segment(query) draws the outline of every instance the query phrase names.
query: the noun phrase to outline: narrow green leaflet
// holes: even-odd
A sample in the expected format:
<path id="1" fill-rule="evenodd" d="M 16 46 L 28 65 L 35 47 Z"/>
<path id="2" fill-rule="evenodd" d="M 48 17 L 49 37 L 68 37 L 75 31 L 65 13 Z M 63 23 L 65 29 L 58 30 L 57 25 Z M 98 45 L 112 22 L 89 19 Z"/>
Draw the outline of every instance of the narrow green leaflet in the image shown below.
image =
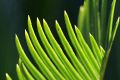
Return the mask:
<path id="1" fill-rule="evenodd" d="M 110 45 L 111 47 L 114 40 L 116 33 L 120 23 L 120 17 L 119 17 L 116 22 L 114 29 L 112 33 L 112 37 Z"/>
<path id="2" fill-rule="evenodd" d="M 69 73 L 66 69 L 65 67 L 59 58 L 56 54 L 55 52 L 49 43 L 43 31 L 39 20 L 38 19 L 37 17 L 37 25 L 39 36 L 44 45 L 45 48 L 49 56 L 57 67 L 65 78 L 65 79 L 69 79 L 67 80 L 72 79 L 71 75 Z"/>
<path id="3" fill-rule="evenodd" d="M 50 42 L 52 46 L 56 53 L 59 57 L 63 63 L 64 65 L 70 73 L 74 80 L 75 79 L 81 79 L 78 73 L 72 65 L 67 58 L 59 45 L 52 34 L 52 32 L 51 32 L 47 23 L 44 19 L 43 22 L 44 27 L 43 27 L 45 31 L 46 35 L 48 38 L 48 39 Z"/>
<path id="4" fill-rule="evenodd" d="M 113 0 L 111 7 L 110 13 L 108 21 L 108 27 L 107 25 L 108 30 L 107 28 L 108 31 L 107 36 L 108 36 L 107 41 L 108 42 L 106 46 L 106 49 L 109 48 L 110 44 L 109 46 L 111 39 L 112 35 L 112 31 L 113 27 L 112 29 L 113 25 L 113 21 L 115 8 L 116 2 L 116 0 Z"/>
<path id="5" fill-rule="evenodd" d="M 90 42 L 91 40 L 92 49 L 96 58 L 97 61 L 100 67 L 101 67 L 102 61 L 102 57 L 101 52 L 97 43 L 92 35 L 90 33 Z"/>
<path id="6" fill-rule="evenodd" d="M 27 69 L 23 63 L 22 62 L 22 66 L 27 79 L 28 80 L 34 80 L 34 79 Z"/>
<path id="7" fill-rule="evenodd" d="M 18 52 L 20 56 L 20 57 L 29 70 L 31 73 L 35 78 L 36 79 L 37 79 L 40 80 L 38 79 L 45 80 L 46 80 L 44 76 L 40 73 L 30 61 L 26 55 L 23 49 L 22 48 L 22 47 L 18 38 L 16 34 L 15 43 L 16 41 L 16 46 L 18 50 Z"/>
<path id="8" fill-rule="evenodd" d="M 87 58 L 85 53 L 83 51 L 81 47 L 82 46 L 80 46 L 75 34 L 74 33 L 73 28 L 72 30 L 72 25 L 71 24 L 68 16 L 65 10 L 64 14 L 66 26 L 68 33 L 68 34 L 73 45 L 78 55 L 78 56 L 80 59 L 82 63 L 88 72 L 91 77 L 91 78 L 96 79 L 98 79 L 98 75 L 99 75 L 93 68 L 91 64 L 89 62 L 88 58 Z"/>
<path id="9" fill-rule="evenodd" d="M 82 34 L 79 29 L 75 26 L 75 29 L 78 40 L 82 48 L 86 54 L 87 57 L 92 66 L 92 68 L 93 66 L 95 70 L 99 73 L 100 71 L 100 66 L 99 66 L 97 61 L 94 55 L 93 54 L 93 53 L 88 45 L 84 39 L 82 35 Z"/>
<path id="10" fill-rule="evenodd" d="M 107 17 L 104 16 L 107 16 L 107 1 L 109 0 L 101 0 L 101 7 L 100 12 L 100 16 L 101 30 L 101 35 L 102 35 L 106 34 L 106 30 L 107 28 L 106 29 L 107 23 L 106 24 L 107 21 Z M 102 39 L 101 44 L 103 47 L 105 43 L 104 44 L 106 37 L 107 36 L 101 36 L 101 41 Z"/>
<path id="11" fill-rule="evenodd" d="M 24 80 L 27 80 L 26 75 L 25 76 L 24 71 L 22 65 L 22 61 L 19 57 L 18 64 L 16 65 L 16 69 L 17 69 L 17 65 L 18 65 L 18 70 L 19 72 L 19 68 L 21 73 L 22 73 Z M 17 70 L 15 71 L 17 72 Z"/>
<path id="12" fill-rule="evenodd" d="M 89 13 L 85 13 L 90 15 L 86 17 L 89 19 L 89 25 L 87 27 L 89 26 L 89 30 L 87 38 L 88 36 L 89 38 L 89 32 L 92 33 L 97 41 L 98 44 L 102 43 L 100 42 L 101 38 L 100 40 L 100 34 L 101 28 L 100 30 L 100 26 L 99 22 L 100 24 L 99 20 L 100 22 L 99 17 L 99 0 L 90 0 L 92 1 L 88 0 L 85 0 L 88 5 L 88 7 L 87 12 Z M 86 26 L 85 25 L 85 27 L 86 27 Z"/>
<path id="13" fill-rule="evenodd" d="M 102 58 L 104 58 L 105 52 L 105 51 L 101 45 L 100 48 Z"/>
<path id="14" fill-rule="evenodd" d="M 23 74 L 20 76 L 25 75 L 23 76 L 25 80 L 34 80 L 34 79 L 25 66 L 21 59 L 19 57 L 18 66 L 18 70 L 17 71 L 18 73 L 20 68 L 20 72 Z M 19 78 L 19 75 L 18 76 Z"/>
<path id="15" fill-rule="evenodd" d="M 81 14 L 78 16 L 78 25 L 80 29 L 80 30 L 84 32 L 84 28 L 85 24 L 84 21 L 85 23 L 85 16 L 86 18 L 85 13 L 86 13 L 85 10 L 85 3 L 84 1 L 84 5 L 80 7 L 79 13 Z M 85 36 L 85 33 L 84 34 Z"/>
<path id="16" fill-rule="evenodd" d="M 35 61 L 39 68 L 47 79 L 54 80 L 55 80 L 55 76 L 54 78 L 53 74 L 51 74 L 51 73 L 47 67 L 43 62 L 39 56 L 38 55 L 32 44 L 28 34 L 26 30 L 25 29 L 25 34 L 26 40 L 29 50 Z"/>
<path id="17" fill-rule="evenodd" d="M 72 48 L 65 37 L 60 27 L 60 26 L 56 20 L 56 24 L 55 22 L 56 26 L 56 28 L 57 32 L 62 44 L 63 45 L 65 50 L 67 54 L 71 60 L 76 69 L 82 78 L 83 79 L 87 80 L 91 80 L 90 76 L 88 74 L 83 66 L 79 61 L 74 52 L 72 49 Z"/>
<path id="18" fill-rule="evenodd" d="M 82 32 L 84 37 L 87 42 L 88 43 L 89 43 L 89 39 L 88 35 L 89 37 L 90 28 L 90 24 L 89 17 L 90 19 L 89 15 L 91 15 L 87 13 L 89 13 L 89 5 L 88 0 L 86 0 L 85 2 L 84 0 L 84 5 L 79 7 L 81 8 L 80 9 L 78 17 L 78 27 L 81 32 Z"/>
<path id="19" fill-rule="evenodd" d="M 28 18 L 28 28 L 31 40 L 32 40 L 33 44 L 36 49 L 36 51 L 37 51 L 39 56 L 45 64 L 49 69 L 53 75 L 54 75 L 57 80 L 62 80 L 60 79 L 64 80 L 64 78 L 63 77 L 54 65 L 45 52 L 42 48 L 42 47 L 38 41 L 37 37 L 36 36 L 32 27 L 32 25 L 29 15 Z"/>
<path id="20" fill-rule="evenodd" d="M 26 80 L 26 79 L 21 71 L 21 70 L 18 64 L 16 65 L 16 69 L 18 77 L 19 80 Z"/>
<path id="21" fill-rule="evenodd" d="M 8 75 L 10 74 L 6 73 L 6 80 L 12 80 L 12 78 Z"/>

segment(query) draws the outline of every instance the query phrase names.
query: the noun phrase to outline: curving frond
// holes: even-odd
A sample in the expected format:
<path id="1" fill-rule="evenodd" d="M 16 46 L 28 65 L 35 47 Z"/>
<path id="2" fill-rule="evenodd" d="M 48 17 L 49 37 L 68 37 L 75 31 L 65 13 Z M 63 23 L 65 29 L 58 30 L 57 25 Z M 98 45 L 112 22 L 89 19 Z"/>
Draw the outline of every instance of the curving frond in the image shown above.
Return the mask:
<path id="1" fill-rule="evenodd" d="M 80 31 L 76 26 L 75 28 L 75 32 L 72 28 L 71 23 L 68 16 L 66 12 L 64 14 L 67 28 L 70 39 L 71 39 L 72 45 L 70 45 L 65 36 L 58 22 L 56 20 L 55 22 L 56 26 L 56 30 L 63 46 L 63 48 L 61 47 L 60 46 L 58 42 L 55 39 L 46 21 L 44 19 L 43 22 L 43 26 L 41 26 L 41 24 L 38 18 L 37 19 L 37 24 L 38 32 L 40 39 L 42 42 L 45 49 L 43 49 L 37 38 L 33 29 L 31 21 L 29 15 L 28 18 L 28 28 L 29 34 L 25 29 L 25 36 L 27 45 L 31 55 L 35 61 L 37 65 L 37 69 L 28 58 L 22 47 L 18 38 L 16 34 L 16 44 L 19 54 L 22 65 L 23 71 L 20 68 L 20 64 L 17 64 L 16 69 L 17 67 L 17 73 L 19 77 L 20 80 L 22 79 L 20 78 L 28 78 L 28 76 L 34 79 L 45 79 L 56 80 L 54 79 L 61 80 L 68 80 L 72 79 L 77 80 L 77 79 L 82 80 L 95 80 L 99 79 L 100 75 L 100 71 L 103 58 L 102 53 L 93 36 L 90 33 L 90 40 L 92 45 L 92 49 L 90 48 L 83 37 L 81 32 Z M 71 46 L 75 47 L 75 51 L 73 50 Z M 65 53 L 63 50 L 64 47 Z M 103 47 L 102 50 L 104 50 Z M 75 53 L 76 51 L 77 53 L 77 54 Z M 25 75 L 22 74 L 27 74 Z"/>
<path id="2" fill-rule="evenodd" d="M 35 64 L 33 64 L 29 58 L 27 56 L 21 44 L 17 35 L 15 35 L 15 39 L 16 45 L 19 55 L 19 61 L 17 65 L 16 64 L 16 69 L 18 77 L 19 80 L 98 80 L 103 79 L 103 77 L 106 66 L 110 52 L 116 33 L 120 21 L 118 17 L 118 19 L 113 30 L 113 22 L 114 12 L 116 0 L 113 0 L 113 1 L 108 22 L 104 21 L 106 20 L 106 18 L 102 17 L 106 15 L 106 5 L 107 1 L 106 0 L 102 0 L 101 11 L 98 10 L 99 6 L 99 0 L 93 0 L 90 2 L 89 0 L 85 0 L 84 6 L 80 7 L 80 13 L 78 21 L 78 28 L 75 24 L 74 29 L 73 28 L 71 23 L 66 11 L 64 11 L 64 17 L 67 31 L 71 44 L 69 42 L 65 36 L 57 20 L 55 22 L 55 26 L 60 42 L 57 41 L 51 31 L 47 23 L 44 18 L 43 20 L 43 24 L 42 26 L 38 18 L 37 19 L 37 28 L 39 36 L 36 36 L 36 35 L 32 26 L 31 20 L 29 16 L 28 17 L 28 30 L 29 31 L 25 30 L 25 37 L 28 48 L 31 55 L 35 62 Z M 107 35 L 103 36 L 102 37 L 104 29 L 103 30 L 106 25 L 108 25 L 107 33 L 104 32 Z M 7 80 L 11 80 L 10 76 L 7 73 L 6 76 Z M 41 44 L 38 39 L 38 38 L 40 38 Z M 62 44 L 60 46 L 59 42 L 60 43 Z"/>

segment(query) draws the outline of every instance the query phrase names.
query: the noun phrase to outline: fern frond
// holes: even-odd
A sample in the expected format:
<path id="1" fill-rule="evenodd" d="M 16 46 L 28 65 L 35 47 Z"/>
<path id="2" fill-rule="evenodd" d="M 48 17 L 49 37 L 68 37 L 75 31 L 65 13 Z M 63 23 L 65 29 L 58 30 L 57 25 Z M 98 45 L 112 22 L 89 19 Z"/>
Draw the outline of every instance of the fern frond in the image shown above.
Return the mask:
<path id="1" fill-rule="evenodd" d="M 43 24 L 42 26 L 38 18 L 37 19 L 37 30 L 39 37 L 36 36 L 30 17 L 28 15 L 28 33 L 26 29 L 25 32 L 25 37 L 29 52 L 35 62 L 35 64 L 33 64 L 27 56 L 21 44 L 17 35 L 15 35 L 15 39 L 16 45 L 19 55 L 19 61 L 17 65 L 16 64 L 16 69 L 18 77 L 19 80 L 98 80 L 102 80 L 110 52 L 120 21 L 120 17 L 116 22 L 114 30 L 113 27 L 113 22 L 114 12 L 116 0 L 113 0 L 113 1 L 108 22 L 106 22 L 107 20 L 103 16 L 107 15 L 106 14 L 106 7 L 107 2 L 106 0 L 102 0 L 101 9 L 99 12 L 98 8 L 99 10 L 99 0 L 93 0 L 90 2 L 89 0 L 85 0 L 84 4 L 80 9 L 80 14 L 78 20 L 78 26 L 79 27 L 75 26 L 75 31 L 73 28 L 67 13 L 68 12 L 64 11 L 64 16 L 67 32 L 70 39 L 71 45 L 69 42 L 63 32 L 57 20 L 55 22 L 55 26 L 61 45 L 59 43 L 55 38 L 50 29 L 49 26 L 45 20 L 44 18 L 43 20 Z M 103 28 L 107 25 L 108 31 L 104 37 L 103 35 Z M 7 80 L 11 80 L 10 76 L 7 73 L 6 76 Z M 106 39 L 106 44 L 103 43 L 103 39 L 105 41 Z M 41 42 L 41 44 L 38 39 L 39 38 L 40 38 Z M 108 37 L 107 38 L 107 39 L 104 38 Z"/>
<path id="2" fill-rule="evenodd" d="M 89 1 L 90 0 L 85 0 L 84 5 L 80 7 L 80 11 L 78 19 L 78 26 L 80 30 L 83 34 L 83 35 L 89 46 L 92 46 L 93 51 L 96 56 L 96 58 L 99 64 L 102 67 L 100 71 L 101 74 L 101 78 L 103 78 L 104 73 L 108 59 L 112 46 L 114 40 L 113 36 L 115 36 L 117 28 L 118 28 L 119 22 L 119 17 L 115 25 L 115 28 L 113 28 L 114 24 L 113 25 L 114 14 L 116 2 L 118 0 L 113 0 L 111 6 L 110 10 L 108 11 L 111 13 L 107 14 L 108 9 L 107 11 L 108 3 L 108 1 L 106 0 L 102 0 L 101 2 L 101 6 L 99 2 L 99 0 L 93 1 L 95 0 Z M 96 44 L 96 48 L 95 45 L 93 47 L 94 40 L 90 45 L 91 39 L 90 40 L 88 39 L 89 35 L 90 32 L 94 37 L 96 41 L 95 44 Z M 106 16 L 109 15 L 108 17 L 110 18 L 107 18 Z M 102 53 L 102 54 L 100 53 L 101 51 Z M 86 13 L 88 12 L 89 14 Z M 97 50 L 100 49 L 102 50 Z M 101 55 L 101 59 L 100 57 Z"/>
<path id="3" fill-rule="evenodd" d="M 93 52 L 84 39 L 80 31 L 77 27 L 75 27 L 76 35 L 72 28 L 69 18 L 66 12 L 64 14 L 67 28 L 69 36 L 71 39 L 72 44 L 78 54 L 76 55 L 61 29 L 59 24 L 57 21 L 55 22 L 56 26 L 56 29 L 61 42 L 66 52 L 67 53 L 64 53 L 58 42 L 55 39 L 46 21 L 44 19 L 43 22 L 43 28 L 41 25 L 39 20 L 37 18 L 37 25 L 39 36 L 45 48 L 45 50 L 43 49 L 38 40 L 36 36 L 32 27 L 32 25 L 29 15 L 28 18 L 28 26 L 29 34 L 25 29 L 25 36 L 27 45 L 30 52 L 37 65 L 38 69 L 35 67 L 27 57 L 21 45 L 17 36 L 16 37 L 16 46 L 17 46 L 21 61 L 22 61 L 22 65 L 23 73 L 27 75 L 27 76 L 22 77 L 22 70 L 21 70 L 19 65 L 17 65 L 17 71 L 19 78 L 20 79 L 25 77 L 27 78 L 34 79 L 48 79 L 53 80 L 57 79 L 61 80 L 65 79 L 69 80 L 70 79 L 78 79 L 83 80 L 81 79 L 89 80 L 93 79 L 95 80 L 99 79 L 100 75 L 100 72 L 101 64 L 100 62 L 100 66 L 98 63 L 99 61 L 97 61 L 96 56 L 98 56 L 98 54 L 95 56 L 94 52 Z M 96 47 L 96 45 L 97 45 L 97 49 L 99 52 L 100 60 L 101 63 L 101 53 L 100 49 L 99 49 L 97 44 L 94 39 L 90 34 L 91 43 L 93 43 L 93 47 Z M 68 57 L 66 56 L 67 54 L 68 56 Z M 43 29 L 44 27 L 44 31 Z M 90 55 L 90 59 L 89 57 Z M 69 56 L 69 60 L 68 58 Z M 30 74 L 29 72 L 30 70 Z M 96 49 L 95 50 L 96 52 Z M 77 56 L 78 55 L 80 56 Z"/>

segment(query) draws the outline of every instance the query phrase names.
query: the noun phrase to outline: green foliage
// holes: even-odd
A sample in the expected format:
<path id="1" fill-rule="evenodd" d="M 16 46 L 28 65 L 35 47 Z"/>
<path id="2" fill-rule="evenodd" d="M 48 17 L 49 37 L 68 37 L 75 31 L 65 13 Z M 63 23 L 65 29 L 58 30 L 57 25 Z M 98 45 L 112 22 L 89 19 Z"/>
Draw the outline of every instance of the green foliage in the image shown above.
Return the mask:
<path id="1" fill-rule="evenodd" d="M 84 5 L 80 7 L 80 10 L 78 20 L 78 26 L 89 46 L 92 46 L 93 51 L 95 54 L 95 58 L 96 56 L 97 61 L 99 61 L 99 64 L 103 65 L 102 66 L 100 74 L 101 72 L 101 78 L 103 78 L 105 69 L 108 61 L 108 59 L 112 45 L 115 37 L 117 28 L 118 28 L 120 22 L 118 17 L 118 21 L 117 19 L 116 24 L 113 24 L 114 15 L 115 7 L 117 0 L 113 0 L 111 5 L 111 9 L 109 10 L 107 10 L 107 4 L 108 6 L 107 0 L 100 0 L 102 1 L 96 0 L 85 0 L 84 3 Z M 93 40 L 93 42 L 91 42 L 91 40 L 92 36 L 89 41 L 88 37 L 89 39 L 89 33 L 91 33 L 94 37 L 96 40 L 95 45 Z M 100 54 L 100 50 L 97 49 L 100 48 L 101 48 L 101 49 L 103 53 L 103 54 L 100 55 L 104 58 L 99 58 L 101 57 L 97 54 Z M 107 14 L 107 11 L 111 13 Z M 102 47 L 105 49 L 105 53 L 104 50 L 102 48 Z M 102 62 L 101 61 L 100 63 L 101 59 L 103 59 Z M 101 6 L 100 4 L 101 1 Z M 108 17 L 106 16 L 109 15 Z"/>
<path id="2" fill-rule="evenodd" d="M 10 76 L 9 77 L 8 73 L 6 73 L 6 80 L 12 80 Z"/>
<path id="3" fill-rule="evenodd" d="M 17 65 L 16 66 L 16 70 L 18 77 L 19 80 L 35 80 L 33 79 L 40 80 L 90 80 L 102 80 L 103 78 L 106 66 L 110 52 L 116 33 L 117 29 L 119 25 L 120 18 L 119 17 L 117 21 L 113 30 L 113 22 L 116 0 L 113 0 L 113 3 L 112 3 L 108 21 L 107 20 L 106 14 L 107 0 L 102 0 L 102 3 L 99 12 L 99 0 L 85 0 L 84 5 L 80 7 L 80 13 L 78 19 L 78 28 L 76 25 L 74 30 L 67 14 L 65 10 L 64 12 L 64 16 L 67 32 L 70 39 L 71 44 L 69 43 L 64 34 L 57 20 L 55 22 L 55 27 L 61 43 L 62 47 L 61 46 L 55 38 L 51 31 L 47 23 L 43 18 L 43 27 L 41 24 L 38 18 L 37 19 L 37 28 L 39 36 L 40 39 L 42 43 L 39 43 L 38 37 L 36 35 L 32 26 L 32 24 L 29 15 L 28 18 L 28 28 L 29 34 L 26 29 L 25 32 L 25 37 L 28 48 L 31 55 L 34 60 L 36 65 L 35 66 L 27 56 L 21 44 L 17 35 L 15 35 L 15 39 L 16 45 L 19 55 L 19 61 Z M 7 73 L 6 76 L 7 80 L 11 80 L 10 76 Z M 106 32 L 105 30 L 104 30 L 106 26 L 107 26 Z"/>

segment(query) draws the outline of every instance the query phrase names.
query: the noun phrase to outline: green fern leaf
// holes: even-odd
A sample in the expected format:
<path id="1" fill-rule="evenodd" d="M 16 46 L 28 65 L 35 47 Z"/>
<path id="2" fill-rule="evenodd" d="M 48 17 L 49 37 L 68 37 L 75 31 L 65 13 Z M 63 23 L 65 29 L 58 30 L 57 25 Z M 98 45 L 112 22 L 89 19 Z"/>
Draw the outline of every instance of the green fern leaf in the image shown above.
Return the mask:
<path id="1" fill-rule="evenodd" d="M 55 23 L 55 27 L 59 38 L 62 45 L 62 48 L 61 46 L 52 33 L 47 23 L 44 18 L 43 20 L 43 24 L 42 26 L 38 18 L 37 19 L 37 28 L 39 36 L 37 37 L 32 26 L 31 20 L 29 16 L 28 17 L 28 33 L 26 29 L 25 32 L 25 37 L 26 41 L 30 54 L 34 60 L 36 65 L 35 66 L 27 56 L 21 44 L 17 35 L 15 35 L 15 39 L 16 45 L 19 55 L 19 60 L 17 65 L 16 66 L 16 70 L 18 77 L 19 80 L 98 80 L 103 79 L 104 74 L 111 48 L 120 22 L 119 17 L 117 21 L 116 22 L 114 30 L 113 27 L 113 20 L 116 1 L 117 0 L 113 0 L 113 1 L 108 22 L 105 22 L 107 18 L 103 17 L 106 15 L 107 0 L 102 0 L 102 5 L 101 3 L 100 11 L 98 10 L 100 5 L 98 0 L 93 0 L 90 2 L 89 0 L 85 0 L 84 4 L 80 9 L 80 13 L 78 19 L 78 27 L 74 26 L 75 30 L 73 28 L 67 13 L 68 12 L 64 11 L 64 16 L 67 32 L 70 39 L 71 44 L 69 43 L 56 19 Z M 103 30 L 106 25 L 108 25 L 107 28 L 107 32 L 108 31 L 105 36 L 102 36 L 104 30 Z M 8 80 L 12 80 L 10 76 L 6 73 L 6 79 Z M 40 38 L 41 42 L 40 44 L 38 38 Z M 105 41 L 106 39 L 106 43 L 104 45 L 103 41 Z"/>

